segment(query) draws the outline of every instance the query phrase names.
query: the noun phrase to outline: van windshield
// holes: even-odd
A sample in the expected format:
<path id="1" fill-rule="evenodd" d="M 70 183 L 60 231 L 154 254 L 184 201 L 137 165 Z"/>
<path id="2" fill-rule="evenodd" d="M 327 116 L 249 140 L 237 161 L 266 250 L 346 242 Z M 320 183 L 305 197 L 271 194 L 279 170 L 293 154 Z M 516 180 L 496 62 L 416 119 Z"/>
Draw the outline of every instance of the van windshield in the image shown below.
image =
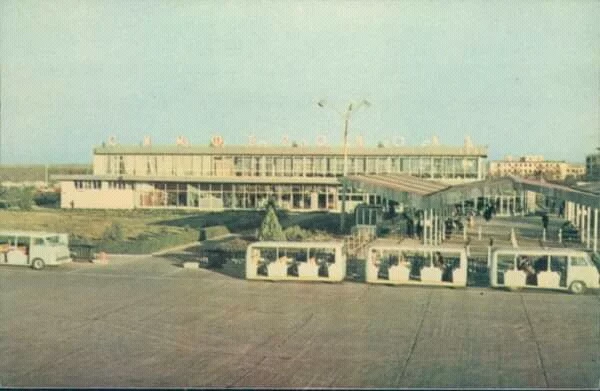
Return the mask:
<path id="1" fill-rule="evenodd" d="M 56 245 L 60 244 L 59 236 L 57 235 L 53 235 L 51 236 L 47 236 L 46 238 L 46 242 L 51 245 Z"/>

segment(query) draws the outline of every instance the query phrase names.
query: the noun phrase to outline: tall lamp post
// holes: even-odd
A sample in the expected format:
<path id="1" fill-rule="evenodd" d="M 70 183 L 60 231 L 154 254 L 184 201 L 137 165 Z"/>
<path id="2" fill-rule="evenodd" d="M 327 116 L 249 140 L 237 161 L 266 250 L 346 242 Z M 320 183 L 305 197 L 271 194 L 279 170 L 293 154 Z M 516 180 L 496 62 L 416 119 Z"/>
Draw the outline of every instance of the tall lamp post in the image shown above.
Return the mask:
<path id="1" fill-rule="evenodd" d="M 326 100 L 320 100 L 317 105 L 322 108 L 329 108 L 338 114 L 342 118 L 343 124 L 343 177 L 345 178 L 348 173 L 348 132 L 350 119 L 353 113 L 363 107 L 367 108 L 371 105 L 368 101 L 363 99 L 362 101 L 358 102 L 350 101 L 344 111 L 339 110 L 327 104 Z M 340 222 L 340 229 L 343 233 L 345 229 L 346 198 L 346 187 L 344 183 L 343 187 Z"/>

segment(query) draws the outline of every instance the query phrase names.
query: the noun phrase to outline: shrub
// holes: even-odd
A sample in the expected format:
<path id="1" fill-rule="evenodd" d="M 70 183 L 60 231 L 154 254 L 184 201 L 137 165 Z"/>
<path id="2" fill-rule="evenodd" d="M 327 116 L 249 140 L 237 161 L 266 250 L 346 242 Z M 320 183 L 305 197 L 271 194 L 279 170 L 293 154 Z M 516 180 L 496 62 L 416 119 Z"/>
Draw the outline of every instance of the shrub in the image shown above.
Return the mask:
<path id="1" fill-rule="evenodd" d="M 217 225 L 219 226 L 214 226 L 202 228 L 200 232 L 200 241 L 212 239 L 216 237 L 222 236 L 230 233 L 229 229 L 226 226 L 222 225 Z"/>
<path id="2" fill-rule="evenodd" d="M 34 197 L 34 201 L 37 206 L 49 207 L 56 208 L 60 206 L 60 193 L 54 192 L 44 192 L 38 194 Z"/>
<path id="3" fill-rule="evenodd" d="M 303 229 L 299 226 L 298 225 L 294 225 L 294 226 L 289 227 L 284 230 L 284 233 L 287 239 L 287 240 L 294 241 L 301 241 L 311 236 L 311 233 L 307 230 Z"/>
<path id="4" fill-rule="evenodd" d="M 124 239 L 124 235 L 123 230 L 121 223 L 117 222 L 113 222 L 110 227 L 106 228 L 103 234 L 103 240 L 121 241 Z"/>
<path id="5" fill-rule="evenodd" d="M 8 206 L 16 206 L 22 210 L 31 210 L 34 203 L 34 197 L 32 188 L 6 188 L 2 187 L 0 190 L 0 197 L 5 201 Z"/>

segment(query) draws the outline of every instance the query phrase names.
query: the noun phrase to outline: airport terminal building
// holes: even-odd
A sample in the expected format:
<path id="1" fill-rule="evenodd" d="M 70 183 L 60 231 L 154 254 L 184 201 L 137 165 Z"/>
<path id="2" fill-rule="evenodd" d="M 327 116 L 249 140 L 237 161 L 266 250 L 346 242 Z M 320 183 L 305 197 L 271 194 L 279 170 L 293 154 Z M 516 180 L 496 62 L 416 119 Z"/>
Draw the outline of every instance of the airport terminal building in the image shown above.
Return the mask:
<path id="1" fill-rule="evenodd" d="M 61 183 L 61 208 L 111 209 L 162 208 L 180 208 L 202 210 L 261 209 L 269 199 L 274 199 L 281 208 L 296 211 L 339 211 L 341 207 L 342 188 L 339 181 L 344 169 L 344 147 L 322 146 L 278 146 L 248 145 L 228 146 L 214 142 L 209 146 L 174 145 L 170 146 L 142 145 L 138 146 L 104 145 L 93 149 L 93 175 L 61 175 L 52 177 Z M 405 174 L 450 185 L 485 179 L 487 147 L 470 145 L 467 141 L 463 146 L 428 145 L 419 146 L 349 147 L 347 155 L 348 175 Z M 378 204 L 381 200 L 358 189 L 349 189 L 346 200 L 348 210 L 363 202 Z"/>

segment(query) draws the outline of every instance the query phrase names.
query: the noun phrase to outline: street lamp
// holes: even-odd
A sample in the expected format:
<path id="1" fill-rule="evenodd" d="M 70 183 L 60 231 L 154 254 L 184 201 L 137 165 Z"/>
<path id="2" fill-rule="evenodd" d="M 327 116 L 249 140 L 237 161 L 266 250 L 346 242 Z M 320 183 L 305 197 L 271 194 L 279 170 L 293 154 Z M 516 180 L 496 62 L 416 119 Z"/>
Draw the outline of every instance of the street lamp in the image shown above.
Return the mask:
<path id="1" fill-rule="evenodd" d="M 342 118 L 343 124 L 343 177 L 346 177 L 348 172 L 348 132 L 350 119 L 352 114 L 364 106 L 366 108 L 370 106 L 370 102 L 364 99 L 359 102 L 355 102 L 353 101 L 349 102 L 344 112 L 328 105 L 324 98 L 317 103 L 320 108 L 329 108 L 338 114 Z M 343 184 L 343 193 L 341 209 L 340 230 L 344 233 L 345 223 L 345 214 L 346 210 L 345 206 L 346 200 L 346 186 Z"/>

